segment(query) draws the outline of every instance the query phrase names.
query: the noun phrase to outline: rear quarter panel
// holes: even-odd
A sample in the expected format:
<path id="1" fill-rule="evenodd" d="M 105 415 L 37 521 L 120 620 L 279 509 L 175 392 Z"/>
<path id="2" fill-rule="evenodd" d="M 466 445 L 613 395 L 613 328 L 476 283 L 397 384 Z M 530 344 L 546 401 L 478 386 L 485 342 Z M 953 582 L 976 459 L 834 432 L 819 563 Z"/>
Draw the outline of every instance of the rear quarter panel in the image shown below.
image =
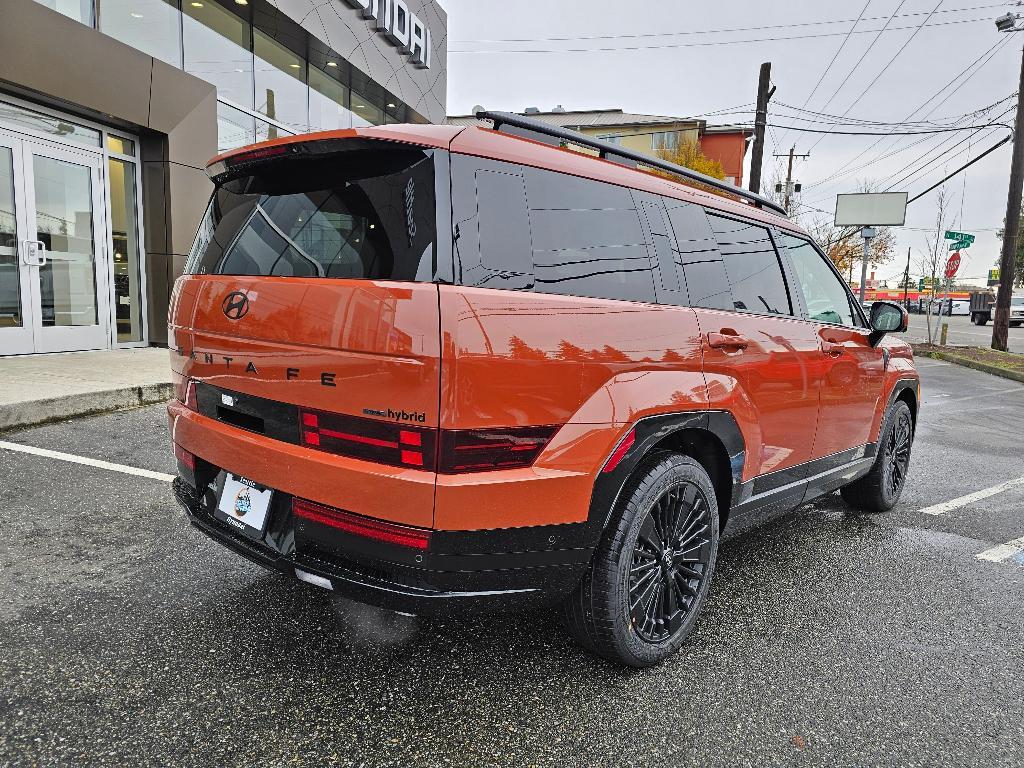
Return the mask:
<path id="1" fill-rule="evenodd" d="M 650 414 L 707 409 L 706 389 L 701 368 L 701 345 L 694 312 L 688 308 L 489 289 L 440 286 L 442 350 L 441 427 L 455 429 L 557 424 L 564 425 L 530 468 L 461 475 L 438 475 L 436 526 L 453 529 L 499 528 L 586 521 L 595 477 L 606 458 L 631 423 Z"/>

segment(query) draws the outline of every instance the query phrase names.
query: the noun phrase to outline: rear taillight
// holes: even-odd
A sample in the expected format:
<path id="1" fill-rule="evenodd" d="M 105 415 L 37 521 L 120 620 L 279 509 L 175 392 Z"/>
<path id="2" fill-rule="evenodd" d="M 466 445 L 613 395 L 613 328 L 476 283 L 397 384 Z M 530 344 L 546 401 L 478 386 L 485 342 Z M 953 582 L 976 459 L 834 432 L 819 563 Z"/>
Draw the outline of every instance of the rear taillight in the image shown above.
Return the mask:
<path id="1" fill-rule="evenodd" d="M 305 446 L 330 453 L 392 465 L 450 474 L 525 467 L 530 466 L 558 430 L 558 426 L 525 427 L 471 430 L 444 430 L 366 419 L 319 411 L 301 410 L 300 415 L 300 441 Z"/>
<path id="2" fill-rule="evenodd" d="M 438 471 L 442 473 L 463 473 L 530 466 L 557 430 L 556 426 L 471 430 L 441 430 L 440 455 Z"/>
<path id="3" fill-rule="evenodd" d="M 292 505 L 293 514 L 297 517 L 337 529 L 353 535 L 406 547 L 424 550 L 428 548 L 431 531 L 363 517 L 335 508 L 298 498 L 293 498 Z"/>
<path id="4" fill-rule="evenodd" d="M 302 444 L 326 452 L 397 466 L 434 470 L 436 449 L 436 430 L 317 411 L 303 410 L 300 414 L 300 432 Z"/>

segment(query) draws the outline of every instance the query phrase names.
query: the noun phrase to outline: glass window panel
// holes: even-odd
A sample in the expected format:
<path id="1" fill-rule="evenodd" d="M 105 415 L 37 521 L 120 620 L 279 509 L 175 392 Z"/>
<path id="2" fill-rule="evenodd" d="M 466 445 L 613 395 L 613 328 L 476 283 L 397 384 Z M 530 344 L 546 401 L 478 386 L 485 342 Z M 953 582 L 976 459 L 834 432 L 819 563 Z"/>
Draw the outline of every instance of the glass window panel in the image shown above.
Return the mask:
<path id="1" fill-rule="evenodd" d="M 107 139 L 107 149 L 111 152 L 131 156 L 135 156 L 135 145 L 132 140 L 108 134 Z"/>
<path id="2" fill-rule="evenodd" d="M 39 271 L 43 326 L 89 326 L 97 324 L 97 316 L 91 168 L 42 156 L 34 156 L 33 161 L 37 239 L 44 243 L 46 250 L 46 263 Z"/>
<path id="3" fill-rule="evenodd" d="M 102 147 L 102 133 L 98 130 L 69 122 L 64 119 L 33 111 L 10 103 L 0 102 L 0 121 L 16 127 L 24 128 L 37 133 L 49 134 L 63 141 L 94 147 Z"/>
<path id="4" fill-rule="evenodd" d="M 89 26 L 94 26 L 94 19 L 93 0 L 36 0 L 41 4 L 66 16 Z"/>
<path id="5" fill-rule="evenodd" d="M 349 92 L 347 87 L 329 74 L 311 65 L 309 69 L 310 99 L 309 113 L 310 130 L 329 130 L 350 128 L 353 124 L 352 111 L 348 108 L 349 100 Z"/>
<path id="6" fill-rule="evenodd" d="M 255 123 L 256 141 L 258 142 L 290 135 L 294 135 L 294 132 L 271 124 L 263 120 L 256 118 Z"/>
<path id="7" fill-rule="evenodd" d="M 857 325 L 848 293 L 844 285 L 825 261 L 825 257 L 808 241 L 787 234 L 782 237 L 786 245 L 804 296 L 810 321 L 851 326 Z"/>
<path id="8" fill-rule="evenodd" d="M 254 37 L 256 110 L 272 119 L 294 127 L 301 133 L 308 129 L 308 90 L 306 84 L 306 64 L 305 60 L 261 31 L 255 30 Z"/>
<path id="9" fill-rule="evenodd" d="M 218 151 L 223 152 L 256 142 L 255 120 L 252 116 L 218 101 L 217 108 L 218 138 Z"/>
<path id="10" fill-rule="evenodd" d="M 379 107 L 374 105 L 369 99 L 353 90 L 351 95 L 351 99 L 353 119 L 353 127 L 357 127 L 384 124 L 384 111 Z"/>
<path id="11" fill-rule="evenodd" d="M 734 310 L 759 314 L 772 314 L 791 315 L 792 311 L 781 265 L 768 231 L 765 227 L 741 221 L 709 214 L 708 218 L 714 230 L 732 291 Z"/>
<path id="12" fill-rule="evenodd" d="M 6 147 L 0 147 L 0 328 L 19 327 L 23 325 L 20 296 L 20 282 L 18 252 L 18 238 L 15 213 L 13 159 L 11 150 Z"/>
<path id="13" fill-rule="evenodd" d="M 183 7 L 184 68 L 189 72 L 215 85 L 219 96 L 247 108 L 253 109 L 253 59 L 251 51 L 251 24 L 210 0 L 185 0 Z"/>
<path id="14" fill-rule="evenodd" d="M 109 162 L 112 244 L 115 292 L 115 311 L 118 342 L 140 341 L 142 337 L 141 304 L 140 258 L 137 225 L 138 211 L 134 164 L 123 160 L 111 158 Z"/>
<path id="15" fill-rule="evenodd" d="M 103 0 L 99 26 L 102 32 L 147 54 L 178 68 L 182 67 L 181 34 L 181 18 L 178 8 L 178 0 Z"/>

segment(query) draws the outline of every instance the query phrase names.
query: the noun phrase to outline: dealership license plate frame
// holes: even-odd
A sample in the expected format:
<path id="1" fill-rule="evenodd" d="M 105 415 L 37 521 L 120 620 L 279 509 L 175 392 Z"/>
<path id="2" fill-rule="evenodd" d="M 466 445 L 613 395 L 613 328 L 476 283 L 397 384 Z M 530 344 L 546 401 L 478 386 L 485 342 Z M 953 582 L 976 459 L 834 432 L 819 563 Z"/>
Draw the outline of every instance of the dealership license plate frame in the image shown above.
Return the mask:
<path id="1" fill-rule="evenodd" d="M 270 517 L 274 495 L 274 490 L 243 477 L 225 471 L 219 488 L 217 504 L 213 513 L 215 518 L 251 538 L 262 539 Z M 242 508 L 247 503 L 249 508 L 243 512 Z"/>

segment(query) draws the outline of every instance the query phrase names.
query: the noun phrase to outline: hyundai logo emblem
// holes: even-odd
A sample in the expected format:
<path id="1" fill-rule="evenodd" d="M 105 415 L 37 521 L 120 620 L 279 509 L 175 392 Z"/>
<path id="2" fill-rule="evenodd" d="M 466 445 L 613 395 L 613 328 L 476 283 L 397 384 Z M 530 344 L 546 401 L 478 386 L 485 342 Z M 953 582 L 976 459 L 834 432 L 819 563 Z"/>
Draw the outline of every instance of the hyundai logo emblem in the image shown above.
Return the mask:
<path id="1" fill-rule="evenodd" d="M 236 320 L 240 319 L 248 313 L 249 309 L 249 300 L 247 295 L 240 291 L 234 291 L 225 297 L 222 304 L 222 309 L 224 313 L 229 319 Z"/>

